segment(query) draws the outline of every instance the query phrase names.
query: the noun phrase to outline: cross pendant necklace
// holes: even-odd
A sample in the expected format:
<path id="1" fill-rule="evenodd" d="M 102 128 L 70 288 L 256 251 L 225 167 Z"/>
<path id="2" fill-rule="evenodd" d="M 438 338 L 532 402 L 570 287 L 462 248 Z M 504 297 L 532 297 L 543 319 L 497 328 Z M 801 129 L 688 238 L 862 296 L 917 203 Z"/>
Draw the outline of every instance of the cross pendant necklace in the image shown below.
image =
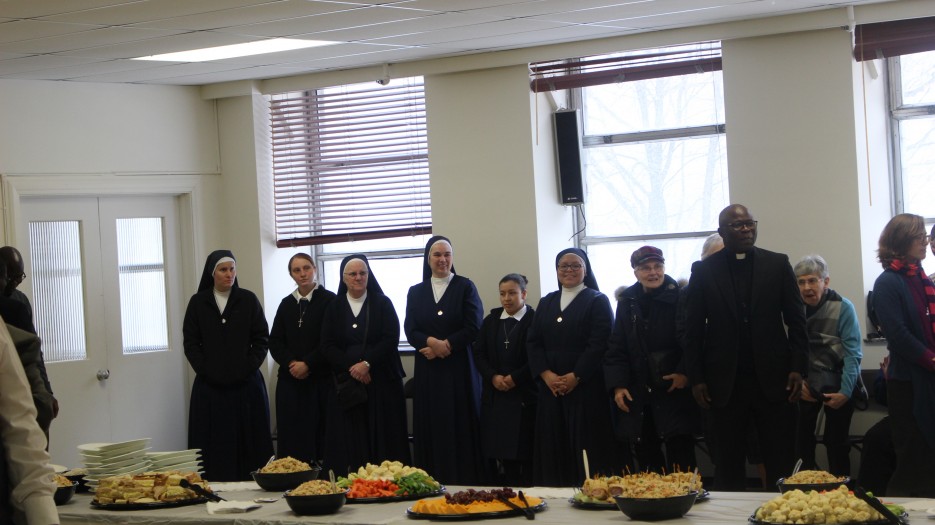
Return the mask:
<path id="1" fill-rule="evenodd" d="M 503 330 L 505 335 L 504 342 L 505 350 L 509 351 L 510 337 L 518 324 L 518 323 L 513 326 L 508 332 L 506 328 L 506 324 L 504 322 L 503 326 Z"/>

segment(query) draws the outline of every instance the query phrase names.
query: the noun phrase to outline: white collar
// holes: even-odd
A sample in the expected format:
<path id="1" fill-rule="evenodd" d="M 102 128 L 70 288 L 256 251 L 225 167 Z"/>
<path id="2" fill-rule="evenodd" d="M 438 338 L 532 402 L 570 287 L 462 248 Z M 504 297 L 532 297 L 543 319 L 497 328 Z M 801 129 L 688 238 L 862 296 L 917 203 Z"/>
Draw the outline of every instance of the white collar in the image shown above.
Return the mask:
<path id="1" fill-rule="evenodd" d="M 297 302 L 303 298 L 307 300 L 311 301 L 314 293 L 318 288 L 318 284 L 317 282 L 308 295 L 302 296 L 298 288 L 293 291 L 292 295 L 296 300 Z"/>
<path id="2" fill-rule="evenodd" d="M 500 319 L 505 319 L 512 318 L 519 321 L 523 318 L 526 313 L 528 309 L 528 305 L 524 304 L 523 307 L 514 314 L 512 316 L 507 313 L 505 309 L 501 313 Z"/>
<path id="3" fill-rule="evenodd" d="M 348 292 L 346 296 L 349 303 L 354 304 L 363 304 L 368 296 L 367 290 L 365 290 L 361 297 L 357 298 L 352 297 Z"/>

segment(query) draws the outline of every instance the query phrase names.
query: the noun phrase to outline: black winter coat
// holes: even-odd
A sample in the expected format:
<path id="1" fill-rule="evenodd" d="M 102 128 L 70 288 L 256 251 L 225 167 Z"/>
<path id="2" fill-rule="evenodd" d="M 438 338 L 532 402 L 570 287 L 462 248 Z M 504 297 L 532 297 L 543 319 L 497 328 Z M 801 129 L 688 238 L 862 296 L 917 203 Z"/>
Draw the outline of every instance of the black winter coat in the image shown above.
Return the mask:
<path id="1" fill-rule="evenodd" d="M 625 290 L 618 301 L 614 329 L 604 363 L 605 381 L 612 397 L 615 388 L 627 388 L 633 398 L 628 414 L 614 407 L 615 426 L 618 436 L 636 438 L 641 436 L 644 410 L 647 405 L 652 405 L 657 434 L 664 438 L 693 433 L 698 430 L 700 419 L 699 410 L 691 395 L 690 386 L 670 392 L 671 380 L 663 380 L 661 376 L 673 373 L 685 374 L 684 355 L 676 328 L 680 293 L 679 286 L 672 277 L 666 275 L 664 282 L 660 287 L 647 293 L 639 282 Z"/>

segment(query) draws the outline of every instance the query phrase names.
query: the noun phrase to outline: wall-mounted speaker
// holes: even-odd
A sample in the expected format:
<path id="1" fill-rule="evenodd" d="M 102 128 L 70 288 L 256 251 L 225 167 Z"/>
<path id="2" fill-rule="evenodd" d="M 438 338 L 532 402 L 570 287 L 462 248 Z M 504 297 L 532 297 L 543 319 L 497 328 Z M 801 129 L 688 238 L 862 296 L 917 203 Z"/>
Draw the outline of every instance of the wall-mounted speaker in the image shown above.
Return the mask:
<path id="1" fill-rule="evenodd" d="M 561 110 L 553 114 L 560 195 L 560 202 L 564 205 L 579 205 L 584 203 L 584 186 L 581 156 L 581 135 L 579 131 L 578 110 Z"/>

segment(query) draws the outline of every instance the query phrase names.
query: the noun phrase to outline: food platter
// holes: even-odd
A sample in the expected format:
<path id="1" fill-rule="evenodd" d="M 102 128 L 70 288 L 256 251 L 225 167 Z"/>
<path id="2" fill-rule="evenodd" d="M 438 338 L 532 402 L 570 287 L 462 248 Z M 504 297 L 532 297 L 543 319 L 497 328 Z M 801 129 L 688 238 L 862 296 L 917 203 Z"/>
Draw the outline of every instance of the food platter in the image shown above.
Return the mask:
<path id="1" fill-rule="evenodd" d="M 507 518 L 517 516 L 522 516 L 526 513 L 521 509 L 517 510 L 512 509 L 500 511 L 471 513 L 455 514 L 435 514 L 415 512 L 411 506 L 407 511 L 407 516 L 412 519 L 424 519 L 429 520 L 452 521 Z M 541 512 L 547 508 L 546 501 L 540 503 L 529 507 L 533 512 Z"/>
<path id="2" fill-rule="evenodd" d="M 445 487 L 441 486 L 438 490 L 432 492 L 417 494 L 397 496 L 373 497 L 355 498 L 347 497 L 347 503 L 350 504 L 387 503 L 392 502 L 407 501 L 411 501 L 429 497 L 442 495 L 445 491 Z"/>
<path id="3" fill-rule="evenodd" d="M 115 503 L 105 504 L 97 503 L 96 500 L 92 500 L 91 507 L 97 509 L 119 511 L 151 510 L 155 509 L 172 508 L 200 504 L 209 501 L 202 496 L 197 498 L 193 498 L 174 501 L 168 501 L 145 503 Z"/>
<path id="4" fill-rule="evenodd" d="M 578 500 L 573 497 L 567 501 L 575 508 L 587 510 L 619 510 L 615 502 L 607 502 L 593 501 L 591 502 Z M 703 490 L 698 496 L 695 501 L 695 503 L 699 503 L 709 500 L 710 493 L 706 490 Z"/>
<path id="5" fill-rule="evenodd" d="M 891 523 L 886 519 L 870 521 L 860 522 L 848 522 L 847 525 L 888 525 Z M 749 517 L 748 521 L 756 525 L 790 525 L 785 523 L 775 523 L 756 519 L 756 511 Z M 908 523 L 908 513 L 904 512 L 898 518 L 904 523 Z"/>

